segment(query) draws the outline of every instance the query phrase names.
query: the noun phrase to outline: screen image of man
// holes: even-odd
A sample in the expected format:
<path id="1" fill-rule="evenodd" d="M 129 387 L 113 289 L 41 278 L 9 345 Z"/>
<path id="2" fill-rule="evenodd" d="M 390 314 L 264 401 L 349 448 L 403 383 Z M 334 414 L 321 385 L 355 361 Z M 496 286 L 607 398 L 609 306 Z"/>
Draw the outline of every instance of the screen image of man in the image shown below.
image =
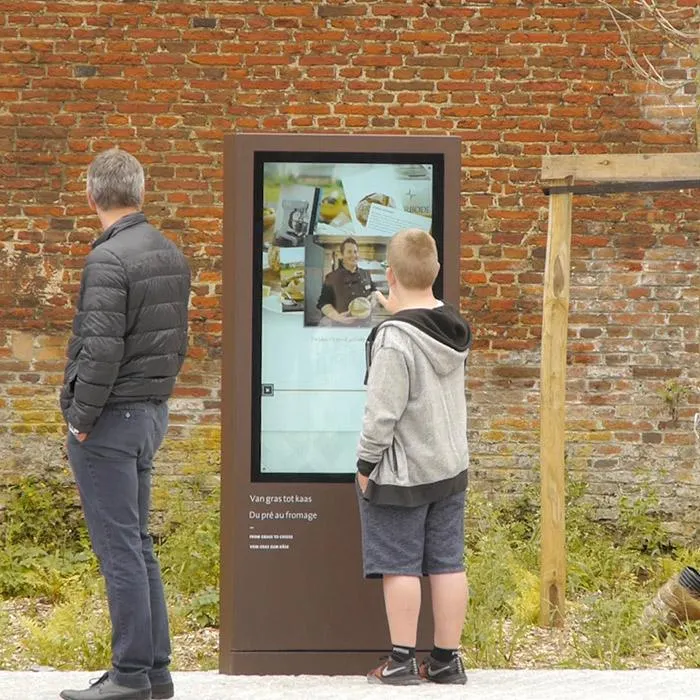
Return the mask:
<path id="1" fill-rule="evenodd" d="M 326 275 L 317 305 L 327 322 L 342 324 L 355 324 L 369 317 L 371 312 L 373 294 L 376 290 L 376 286 L 372 280 L 369 272 L 358 267 L 359 255 L 359 248 L 356 240 L 350 237 L 342 242 L 340 248 L 341 259 L 337 268 Z"/>

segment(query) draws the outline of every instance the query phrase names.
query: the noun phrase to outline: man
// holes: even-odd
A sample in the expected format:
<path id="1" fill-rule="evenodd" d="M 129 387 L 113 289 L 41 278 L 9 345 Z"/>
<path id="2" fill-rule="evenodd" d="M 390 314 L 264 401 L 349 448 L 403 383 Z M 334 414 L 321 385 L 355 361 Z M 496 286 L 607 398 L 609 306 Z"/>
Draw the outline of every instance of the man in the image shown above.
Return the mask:
<path id="1" fill-rule="evenodd" d="M 351 324 L 356 323 L 358 319 L 350 314 L 348 309 L 351 302 L 358 297 L 370 298 L 376 290 L 376 286 L 367 271 L 358 268 L 359 253 L 358 244 L 354 238 L 349 237 L 342 242 L 340 248 L 341 261 L 338 267 L 326 276 L 317 305 L 324 316 L 332 322 L 342 324 Z"/>
<path id="2" fill-rule="evenodd" d="M 148 531 L 152 462 L 166 432 L 168 419 L 167 403 L 186 354 L 190 273 L 186 259 L 176 246 L 150 225 L 141 211 L 144 195 L 144 171 L 138 160 L 123 150 L 112 149 L 99 154 L 88 168 L 87 195 L 89 205 L 96 213 L 104 230 L 94 243 L 84 267 L 60 402 L 69 431 L 67 446 L 93 548 L 105 578 L 112 629 L 112 669 L 85 691 L 65 690 L 60 695 L 65 700 L 143 700 L 174 697 L 170 668 L 170 639 L 165 599 L 159 567 Z"/>

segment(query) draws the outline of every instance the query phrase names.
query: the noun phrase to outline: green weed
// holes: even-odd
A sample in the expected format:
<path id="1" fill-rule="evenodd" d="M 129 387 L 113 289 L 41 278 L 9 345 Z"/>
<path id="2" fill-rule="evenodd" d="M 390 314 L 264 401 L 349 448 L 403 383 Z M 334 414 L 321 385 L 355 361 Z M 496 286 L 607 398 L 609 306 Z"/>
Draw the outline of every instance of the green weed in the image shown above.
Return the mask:
<path id="1" fill-rule="evenodd" d="M 28 599 L 52 606 L 48 616 L 37 615 L 31 604 L 27 605 L 20 622 L 24 633 L 20 652 L 28 662 L 66 668 L 100 669 L 109 664 L 110 624 L 102 582 L 73 486 L 59 479 L 38 479 L 33 477 L 21 481 L 10 489 L 0 531 L 0 539 L 5 545 L 0 551 L 0 596 L 5 599 L 16 598 Z M 161 514 L 160 533 L 155 537 L 168 600 L 172 633 L 178 634 L 218 624 L 219 528 L 219 491 L 206 492 L 197 480 L 170 489 L 167 510 Z M 17 651 L 3 644 L 2 624 L 6 624 L 6 617 L 0 617 L 0 663 Z"/>
<path id="2" fill-rule="evenodd" d="M 462 639 L 468 666 L 501 668 L 538 665 L 572 668 L 622 668 L 652 666 L 661 659 L 671 665 L 696 668 L 700 660 L 698 624 L 687 624 L 661 640 L 639 627 L 640 614 L 661 585 L 685 566 L 700 567 L 700 550 L 674 544 L 665 530 L 658 497 L 651 482 L 641 474 L 636 491 L 618 497 L 616 523 L 600 522 L 583 482 L 568 480 L 566 506 L 567 584 L 567 623 L 565 629 L 551 632 L 537 628 L 539 608 L 539 486 L 531 485 L 518 494 L 494 501 L 477 492 L 470 493 L 466 515 L 466 561 L 469 575 L 471 599 Z M 32 477 L 11 490 L 0 530 L 0 597 L 24 597 L 52 606 L 48 614 L 34 612 L 30 604 L 21 621 L 24 633 L 19 652 L 25 665 L 36 663 L 62 668 L 102 669 L 109 661 L 109 621 L 101 582 L 72 486 Z M 158 514 L 156 543 L 168 599 L 172 634 L 183 635 L 219 624 L 219 489 L 209 480 L 193 480 L 170 487 L 159 501 L 164 509 Z M 17 656 L 14 640 L 4 644 L 7 617 L 0 614 L 0 665 Z M 191 660 L 206 669 L 215 664 L 210 652 L 199 650 Z"/>
<path id="3" fill-rule="evenodd" d="M 24 617 L 23 624 L 27 633 L 22 643 L 26 654 L 34 663 L 52 666 L 58 669 L 82 669 L 94 671 L 110 666 L 111 649 L 110 645 L 111 635 L 110 623 L 101 581 L 98 579 L 92 584 L 83 579 L 80 587 L 75 587 L 65 594 L 63 602 L 56 605 L 45 619 Z"/>
<path id="4" fill-rule="evenodd" d="M 80 507 L 77 492 L 74 486 L 62 479 L 50 478 L 29 477 L 7 488 L 5 495 L 6 502 L 0 532 L 5 545 L 15 544 L 32 545 L 42 548 L 47 551 L 72 550 L 89 550 L 89 539 Z"/>
<path id="5" fill-rule="evenodd" d="M 194 486 L 181 486 L 172 494 L 168 515 L 164 523 L 164 530 L 158 550 L 165 585 L 183 595 L 193 599 L 218 588 L 219 574 L 219 490 L 209 492 L 193 491 Z M 193 502 L 196 503 L 197 513 L 192 513 Z"/>
<path id="6" fill-rule="evenodd" d="M 700 642 L 696 637 L 698 625 L 687 625 L 670 636 L 667 649 L 660 648 L 658 639 L 640 627 L 639 620 L 643 609 L 663 583 L 685 566 L 697 566 L 700 551 L 674 546 L 664 527 L 657 494 L 650 480 L 640 475 L 636 491 L 618 498 L 619 518 L 614 524 L 599 522 L 595 516 L 595 509 L 583 482 L 570 479 L 567 485 L 566 517 L 568 629 L 564 648 L 559 658 L 549 660 L 549 664 L 564 667 L 622 668 L 649 665 L 664 651 L 675 656 L 677 665 L 694 666 L 700 656 Z M 493 504 L 479 494 L 471 494 L 468 508 L 467 553 L 472 596 L 463 637 L 465 653 L 470 666 L 512 667 L 518 654 L 526 649 L 533 662 L 538 660 L 536 643 L 528 642 L 529 637 L 538 638 L 536 625 L 539 609 L 539 492 L 533 485 L 518 496 Z"/>

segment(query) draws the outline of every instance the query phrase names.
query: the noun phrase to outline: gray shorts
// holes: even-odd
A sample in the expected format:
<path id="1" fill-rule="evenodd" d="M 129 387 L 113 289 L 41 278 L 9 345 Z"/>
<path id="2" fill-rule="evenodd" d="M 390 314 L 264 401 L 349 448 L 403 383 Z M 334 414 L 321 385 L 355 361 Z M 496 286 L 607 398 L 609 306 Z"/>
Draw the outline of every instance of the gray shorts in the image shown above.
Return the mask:
<path id="1" fill-rule="evenodd" d="M 359 506 L 362 535 L 363 567 L 365 578 L 378 578 L 384 575 L 400 575 L 417 576 L 435 574 L 454 573 L 464 571 L 464 546 L 465 492 L 459 492 L 440 501 L 417 507 L 375 505 L 364 499 L 356 483 Z"/>

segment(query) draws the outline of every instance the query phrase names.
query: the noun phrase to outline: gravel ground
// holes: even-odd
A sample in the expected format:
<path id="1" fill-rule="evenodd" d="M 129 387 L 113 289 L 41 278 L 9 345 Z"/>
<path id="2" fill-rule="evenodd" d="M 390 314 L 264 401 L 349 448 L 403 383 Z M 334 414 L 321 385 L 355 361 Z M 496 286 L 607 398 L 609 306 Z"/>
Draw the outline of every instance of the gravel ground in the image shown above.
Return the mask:
<path id="1" fill-rule="evenodd" d="M 175 700 L 264 700 L 268 699 L 301 700 L 334 700 L 412 698 L 430 699 L 461 698 L 484 700 L 511 700 L 516 697 L 525 700 L 550 700 L 555 697 L 570 700 L 655 700 L 669 696 L 697 698 L 700 686 L 700 670 L 584 671 L 561 671 L 527 670 L 501 671 L 470 671 L 468 686 L 438 686 L 426 683 L 416 687 L 398 688 L 369 686 L 363 677 L 277 676 L 225 676 L 212 672 L 182 672 L 174 674 L 176 689 Z M 61 688 L 84 688 L 92 674 L 76 672 L 0 672 L 0 699 L 5 700 L 55 700 Z"/>

